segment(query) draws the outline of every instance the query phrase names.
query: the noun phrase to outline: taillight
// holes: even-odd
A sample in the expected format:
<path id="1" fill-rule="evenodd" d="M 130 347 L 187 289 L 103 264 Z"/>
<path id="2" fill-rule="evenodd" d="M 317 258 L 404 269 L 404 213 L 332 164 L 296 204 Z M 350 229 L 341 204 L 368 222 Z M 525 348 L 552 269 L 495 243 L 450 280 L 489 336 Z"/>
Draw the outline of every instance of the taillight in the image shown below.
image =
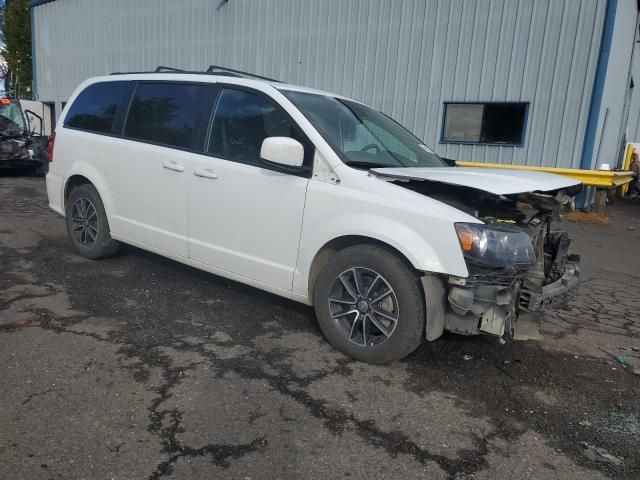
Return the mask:
<path id="1" fill-rule="evenodd" d="M 55 139 L 56 135 L 55 130 L 48 138 L 48 160 L 50 164 L 53 160 L 53 155 Z"/>

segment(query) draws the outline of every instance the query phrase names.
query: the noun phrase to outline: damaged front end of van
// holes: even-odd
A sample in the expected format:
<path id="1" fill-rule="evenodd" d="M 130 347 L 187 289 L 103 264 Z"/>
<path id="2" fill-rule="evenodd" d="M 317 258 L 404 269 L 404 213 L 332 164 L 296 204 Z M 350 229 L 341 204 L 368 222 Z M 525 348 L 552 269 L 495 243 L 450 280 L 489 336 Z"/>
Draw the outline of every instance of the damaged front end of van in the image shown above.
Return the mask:
<path id="1" fill-rule="evenodd" d="M 514 338 L 519 317 L 524 314 L 562 306 L 575 294 L 580 283 L 579 256 L 570 252 L 571 240 L 567 232 L 555 229 L 554 225 L 582 187 L 580 183 L 562 177 L 534 172 L 525 172 L 466 168 L 422 169 L 385 169 L 372 169 L 372 174 L 403 187 L 443 202 L 475 217 L 479 223 L 458 223 L 454 225 L 468 272 L 467 277 L 429 274 L 422 277 L 427 309 L 426 334 L 427 340 L 436 340 L 445 330 L 465 335 L 488 334 L 507 339 Z"/>

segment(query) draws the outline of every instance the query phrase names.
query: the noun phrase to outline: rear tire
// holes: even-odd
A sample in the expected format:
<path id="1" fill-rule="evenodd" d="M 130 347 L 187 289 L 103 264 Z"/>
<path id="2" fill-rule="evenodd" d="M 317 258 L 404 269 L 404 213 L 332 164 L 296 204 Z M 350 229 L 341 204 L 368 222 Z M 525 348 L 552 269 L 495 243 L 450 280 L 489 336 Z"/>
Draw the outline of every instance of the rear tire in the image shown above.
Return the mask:
<path id="1" fill-rule="evenodd" d="M 313 296 L 316 314 L 322 331 L 330 343 L 339 351 L 358 360 L 375 364 L 385 364 L 404 358 L 419 346 L 423 338 L 425 322 L 425 311 L 423 295 L 419 277 L 403 260 L 393 253 L 381 247 L 366 244 L 349 247 L 336 253 L 322 270 L 315 283 Z"/>
<path id="2" fill-rule="evenodd" d="M 104 258 L 114 255 L 119 248 L 120 243 L 111 238 L 109 225 L 103 203 L 95 187 L 90 184 L 82 184 L 72 190 L 67 200 L 65 209 L 67 233 L 71 243 L 76 251 L 83 257 L 93 259 Z"/>

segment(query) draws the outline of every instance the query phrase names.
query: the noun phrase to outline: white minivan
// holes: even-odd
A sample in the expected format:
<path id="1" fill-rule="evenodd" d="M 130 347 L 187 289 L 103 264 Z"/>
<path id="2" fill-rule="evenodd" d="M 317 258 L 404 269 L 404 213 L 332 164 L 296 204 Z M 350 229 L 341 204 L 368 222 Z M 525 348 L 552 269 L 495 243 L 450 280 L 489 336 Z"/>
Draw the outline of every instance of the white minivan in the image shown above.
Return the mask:
<path id="1" fill-rule="evenodd" d="M 566 303 L 580 282 L 579 257 L 570 254 L 568 234 L 551 228 L 559 210 L 582 188 L 580 183 L 560 176 L 529 171 L 451 167 L 414 135 L 382 112 L 342 96 L 288 84 L 217 66 L 205 72 L 188 72 L 160 68 L 155 72 L 117 74 L 85 80 L 69 100 L 50 142 L 50 169 L 46 179 L 50 208 L 64 216 L 70 241 L 80 255 L 95 259 L 115 254 L 120 241 L 219 275 L 313 306 L 325 337 L 340 351 L 364 362 L 385 363 L 407 356 L 425 339 L 434 341 L 446 330 L 468 335 L 485 334 L 511 338 L 519 315 Z"/>

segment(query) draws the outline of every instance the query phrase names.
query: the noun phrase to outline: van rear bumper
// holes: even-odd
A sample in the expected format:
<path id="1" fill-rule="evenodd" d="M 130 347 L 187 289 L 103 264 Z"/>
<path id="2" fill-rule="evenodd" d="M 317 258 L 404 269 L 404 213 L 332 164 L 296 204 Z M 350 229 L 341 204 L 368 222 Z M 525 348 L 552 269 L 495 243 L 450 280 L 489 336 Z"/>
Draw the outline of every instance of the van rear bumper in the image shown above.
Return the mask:
<path id="1" fill-rule="evenodd" d="M 64 211 L 63 192 L 63 177 L 50 170 L 46 176 L 46 186 L 49 204 L 50 209 L 63 216 L 65 215 Z"/>

